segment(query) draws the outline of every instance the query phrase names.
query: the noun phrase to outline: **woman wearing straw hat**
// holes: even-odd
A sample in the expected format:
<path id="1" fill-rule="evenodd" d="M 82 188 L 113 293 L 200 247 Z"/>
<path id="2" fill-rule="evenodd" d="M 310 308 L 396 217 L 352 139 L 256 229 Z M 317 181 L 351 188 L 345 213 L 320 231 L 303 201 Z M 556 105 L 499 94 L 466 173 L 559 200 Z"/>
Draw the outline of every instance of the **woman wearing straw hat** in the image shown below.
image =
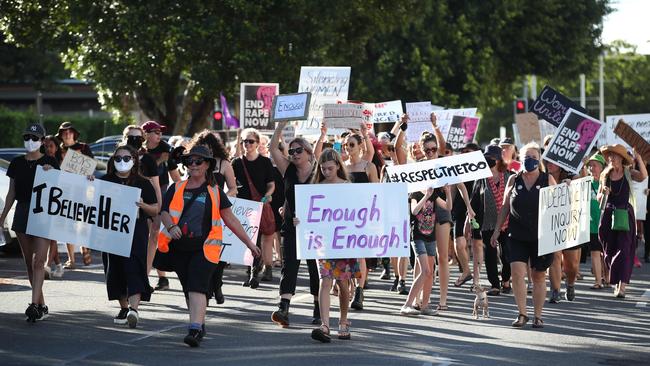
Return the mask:
<path id="1" fill-rule="evenodd" d="M 634 197 L 632 193 L 632 180 L 640 182 L 648 176 L 645 164 L 639 154 L 635 152 L 634 159 L 628 153 L 625 147 L 619 144 L 605 146 L 600 149 L 608 164 L 601 176 L 601 181 L 599 193 L 599 201 L 605 203 L 605 208 L 602 215 L 599 227 L 599 237 L 604 249 L 605 264 L 610 272 L 609 283 L 614 285 L 614 295 L 618 298 L 624 298 L 626 285 L 630 282 L 632 270 L 636 237 L 636 230 L 634 210 Z M 638 164 L 638 170 L 631 167 L 635 159 Z"/>

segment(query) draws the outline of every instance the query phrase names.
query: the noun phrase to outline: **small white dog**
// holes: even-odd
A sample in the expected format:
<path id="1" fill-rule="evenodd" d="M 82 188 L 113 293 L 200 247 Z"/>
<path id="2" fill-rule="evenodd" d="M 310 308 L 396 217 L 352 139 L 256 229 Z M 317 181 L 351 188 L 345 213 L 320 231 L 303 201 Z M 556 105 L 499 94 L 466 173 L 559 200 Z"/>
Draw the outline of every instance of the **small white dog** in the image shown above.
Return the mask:
<path id="1" fill-rule="evenodd" d="M 482 309 L 482 314 L 484 319 L 489 318 L 489 305 L 486 291 L 483 287 L 479 285 L 473 286 L 473 291 L 476 295 L 473 306 L 473 312 L 472 314 L 475 320 L 479 318 L 479 310 Z"/>

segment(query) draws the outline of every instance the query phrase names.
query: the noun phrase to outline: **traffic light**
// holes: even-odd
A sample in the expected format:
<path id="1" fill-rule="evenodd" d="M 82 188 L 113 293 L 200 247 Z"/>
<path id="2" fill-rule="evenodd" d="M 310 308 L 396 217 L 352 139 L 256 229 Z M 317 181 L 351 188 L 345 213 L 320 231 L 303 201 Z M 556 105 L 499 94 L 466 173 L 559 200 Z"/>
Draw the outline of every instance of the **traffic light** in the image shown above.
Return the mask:
<path id="1" fill-rule="evenodd" d="M 212 114 L 213 120 L 213 129 L 218 130 L 224 129 L 223 128 L 223 113 L 220 111 L 214 111 L 213 116 Z"/>
<path id="2" fill-rule="evenodd" d="M 514 102 L 514 110 L 515 114 L 527 113 L 528 111 L 528 99 L 524 98 L 517 98 Z"/>

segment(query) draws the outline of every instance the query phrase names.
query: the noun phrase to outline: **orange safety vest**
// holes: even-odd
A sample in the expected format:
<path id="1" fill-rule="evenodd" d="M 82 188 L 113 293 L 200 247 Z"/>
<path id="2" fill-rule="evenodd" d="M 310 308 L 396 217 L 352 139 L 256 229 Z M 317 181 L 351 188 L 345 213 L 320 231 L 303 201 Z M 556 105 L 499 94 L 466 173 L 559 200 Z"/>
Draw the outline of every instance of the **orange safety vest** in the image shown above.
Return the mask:
<path id="1" fill-rule="evenodd" d="M 207 237 L 203 245 L 203 250 L 205 258 L 212 263 L 219 263 L 223 247 L 222 245 L 223 233 L 221 218 L 219 207 L 220 206 L 218 189 L 214 186 L 208 186 L 208 192 L 212 202 L 211 213 L 211 227 Z M 178 225 L 183 210 L 184 202 L 183 193 L 188 180 L 175 183 L 175 192 L 169 206 L 169 211 L 173 224 Z M 158 249 L 165 254 L 169 251 L 169 243 L 173 239 L 165 227 L 159 232 L 158 243 Z"/>

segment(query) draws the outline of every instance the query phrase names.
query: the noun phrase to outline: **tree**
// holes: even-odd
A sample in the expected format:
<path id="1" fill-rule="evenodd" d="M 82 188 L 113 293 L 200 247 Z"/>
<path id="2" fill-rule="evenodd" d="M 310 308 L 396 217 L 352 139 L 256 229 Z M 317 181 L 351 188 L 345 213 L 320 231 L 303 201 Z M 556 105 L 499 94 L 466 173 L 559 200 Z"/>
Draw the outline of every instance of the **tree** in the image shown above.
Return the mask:
<path id="1" fill-rule="evenodd" d="M 57 54 L 43 49 L 35 48 L 19 48 L 12 44 L 6 43 L 4 35 L 0 32 L 0 83 L 7 84 L 27 84 L 32 85 L 38 90 L 50 90 L 55 88 L 55 80 L 69 77 L 69 73 L 65 69 Z"/>

